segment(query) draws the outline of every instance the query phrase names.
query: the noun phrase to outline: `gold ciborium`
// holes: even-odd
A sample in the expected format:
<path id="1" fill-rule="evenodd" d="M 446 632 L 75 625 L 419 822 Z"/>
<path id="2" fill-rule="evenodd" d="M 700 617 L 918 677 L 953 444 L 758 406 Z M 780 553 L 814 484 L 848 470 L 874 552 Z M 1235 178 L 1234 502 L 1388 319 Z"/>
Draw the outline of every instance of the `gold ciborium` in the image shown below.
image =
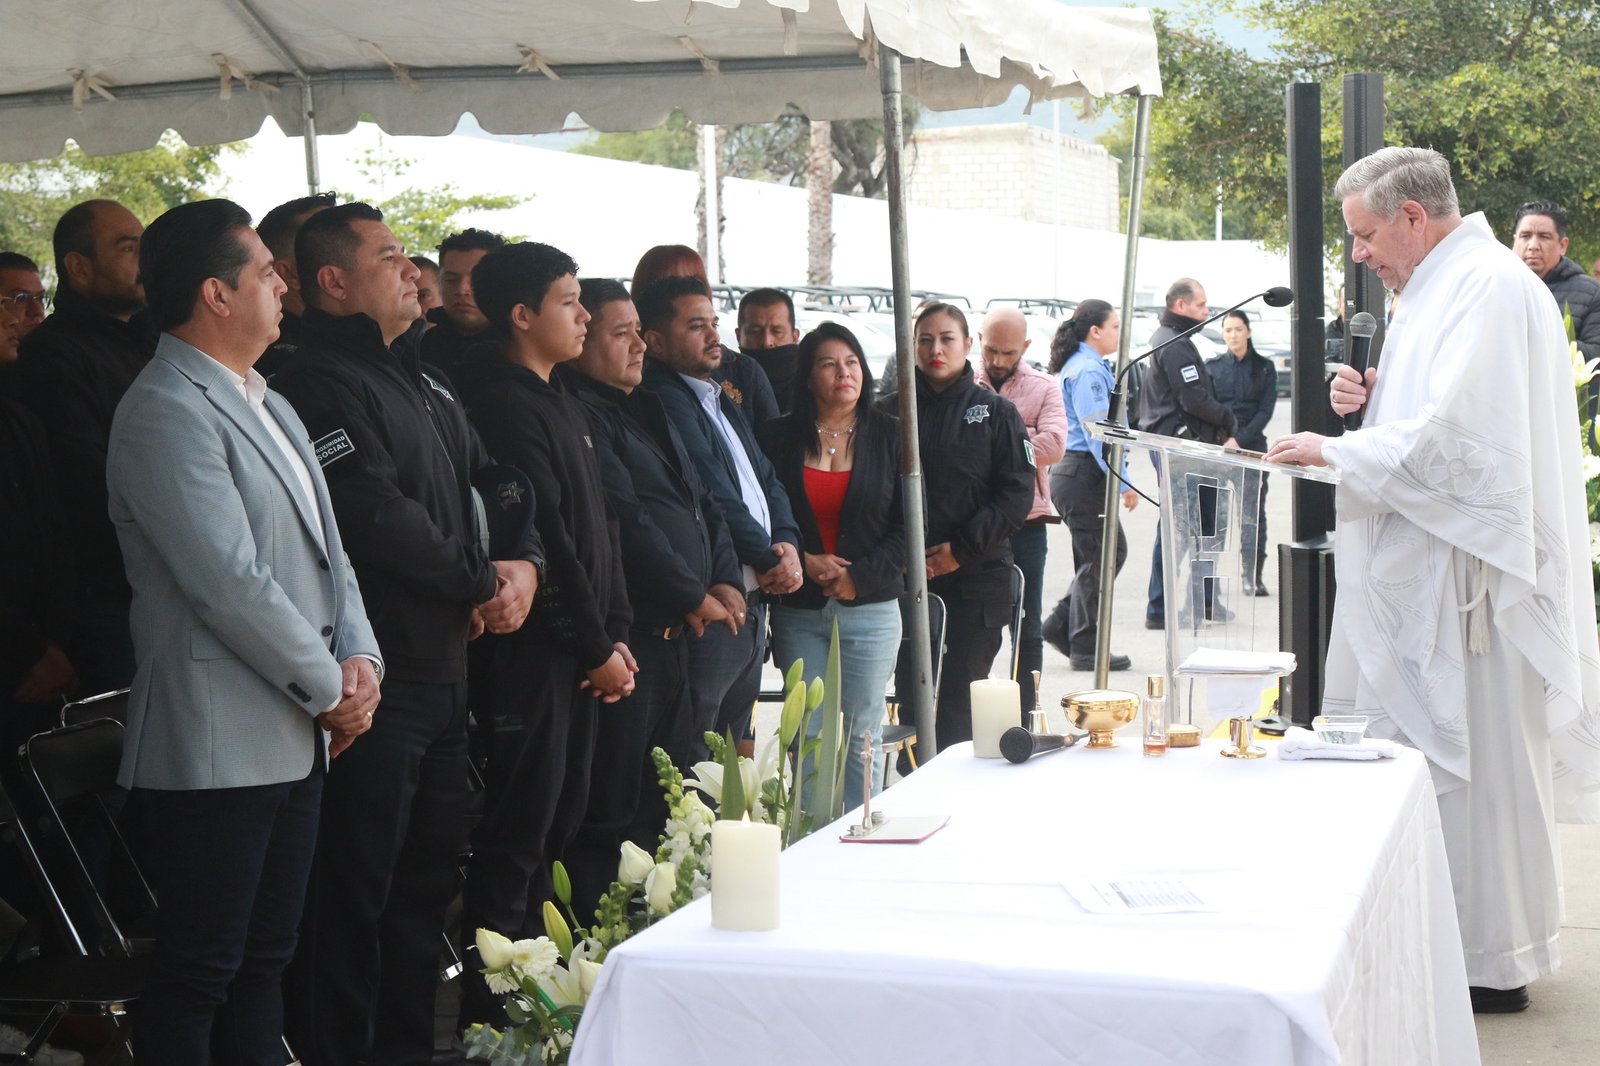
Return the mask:
<path id="1" fill-rule="evenodd" d="M 1139 698 L 1135 693 L 1121 690 L 1104 690 L 1094 689 L 1068 694 L 1062 698 L 1061 704 L 1074 727 L 1088 732 L 1090 736 L 1089 748 L 1107 748 L 1117 746 L 1114 730 L 1133 721 L 1138 711 Z"/>

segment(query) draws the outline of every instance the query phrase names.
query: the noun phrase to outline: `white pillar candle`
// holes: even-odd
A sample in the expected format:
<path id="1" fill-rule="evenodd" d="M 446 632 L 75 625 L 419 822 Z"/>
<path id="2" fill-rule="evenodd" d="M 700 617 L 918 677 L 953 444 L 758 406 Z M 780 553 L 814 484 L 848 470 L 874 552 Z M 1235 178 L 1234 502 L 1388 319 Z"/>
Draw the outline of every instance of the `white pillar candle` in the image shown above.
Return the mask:
<path id="1" fill-rule="evenodd" d="M 970 682 L 970 692 L 974 754 L 980 758 L 1001 758 L 1000 737 L 1008 729 L 1021 723 L 1019 684 L 1012 680 L 990 678 Z"/>
<path id="2" fill-rule="evenodd" d="M 741 821 L 717 820 L 712 825 L 711 874 L 712 922 L 713 928 L 735 931 L 759 931 L 775 929 L 779 923 L 779 869 L 780 835 L 778 826 L 750 822 L 747 814 Z"/>

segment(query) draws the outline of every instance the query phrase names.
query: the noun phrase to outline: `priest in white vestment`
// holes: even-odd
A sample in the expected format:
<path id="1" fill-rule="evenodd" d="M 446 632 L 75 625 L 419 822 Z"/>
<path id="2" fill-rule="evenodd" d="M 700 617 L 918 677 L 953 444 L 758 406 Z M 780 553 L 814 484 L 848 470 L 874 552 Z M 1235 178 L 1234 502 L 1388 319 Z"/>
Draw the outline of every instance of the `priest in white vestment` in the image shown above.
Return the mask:
<path id="1" fill-rule="evenodd" d="M 1331 387 L 1332 407 L 1341 415 L 1366 407 L 1361 428 L 1333 439 L 1303 432 L 1275 441 L 1267 458 L 1337 468 L 1336 603 L 1323 712 L 1371 715 L 1370 733 L 1420 748 L 1433 770 L 1475 1009 L 1500 1013 L 1527 1007 L 1526 983 L 1557 968 L 1562 901 L 1556 820 L 1600 822 L 1600 672 L 1577 406 L 1569 350 L 1561 317 L 1547 287 L 1495 238 L 1481 213 L 1461 218 L 1445 157 L 1429 150 L 1390 147 L 1353 164 L 1337 184 L 1356 262 L 1371 266 L 1397 298 L 1378 372 L 1341 368 Z"/>

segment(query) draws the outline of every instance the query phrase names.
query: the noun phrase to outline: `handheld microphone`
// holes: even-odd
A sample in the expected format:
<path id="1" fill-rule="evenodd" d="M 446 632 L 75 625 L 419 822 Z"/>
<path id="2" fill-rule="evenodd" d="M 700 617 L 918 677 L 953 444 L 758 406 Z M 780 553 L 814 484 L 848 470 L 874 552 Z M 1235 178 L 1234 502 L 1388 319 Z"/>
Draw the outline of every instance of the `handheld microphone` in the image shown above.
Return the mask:
<path id="1" fill-rule="evenodd" d="M 1190 327 L 1132 359 L 1121 369 L 1114 382 L 1107 421 L 1121 423 L 1122 386 L 1125 377 L 1132 367 L 1158 353 L 1166 347 L 1190 336 L 1206 326 L 1241 308 L 1256 299 L 1262 299 L 1269 307 L 1283 307 L 1292 304 L 1294 299 L 1293 291 L 1289 287 L 1277 286 L 1254 295 Z"/>
<path id="2" fill-rule="evenodd" d="M 1000 752 L 1010 763 L 1021 764 L 1036 755 L 1072 747 L 1081 735 L 1035 734 L 1020 726 L 1008 728 L 1002 735 L 999 741 Z"/>
<path id="3" fill-rule="evenodd" d="M 1372 342 L 1377 330 L 1377 321 L 1373 315 L 1364 311 L 1356 314 L 1348 321 L 1346 332 L 1351 340 L 1348 365 L 1360 375 L 1364 385 L 1369 362 Z M 1361 428 L 1364 407 L 1344 416 L 1344 426 L 1347 431 Z"/>

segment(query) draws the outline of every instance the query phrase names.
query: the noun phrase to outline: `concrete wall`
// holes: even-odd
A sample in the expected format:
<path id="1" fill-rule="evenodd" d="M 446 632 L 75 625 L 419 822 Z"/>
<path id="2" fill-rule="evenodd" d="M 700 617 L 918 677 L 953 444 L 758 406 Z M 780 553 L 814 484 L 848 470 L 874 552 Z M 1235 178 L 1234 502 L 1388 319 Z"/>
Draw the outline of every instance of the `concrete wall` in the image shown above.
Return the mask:
<path id="1" fill-rule="evenodd" d="M 932 129 L 917 132 L 912 139 L 913 158 L 908 185 L 909 201 L 918 206 L 941 207 L 1029 221 L 1114 231 L 1119 225 L 1118 163 L 1102 146 L 1024 123 Z"/>

